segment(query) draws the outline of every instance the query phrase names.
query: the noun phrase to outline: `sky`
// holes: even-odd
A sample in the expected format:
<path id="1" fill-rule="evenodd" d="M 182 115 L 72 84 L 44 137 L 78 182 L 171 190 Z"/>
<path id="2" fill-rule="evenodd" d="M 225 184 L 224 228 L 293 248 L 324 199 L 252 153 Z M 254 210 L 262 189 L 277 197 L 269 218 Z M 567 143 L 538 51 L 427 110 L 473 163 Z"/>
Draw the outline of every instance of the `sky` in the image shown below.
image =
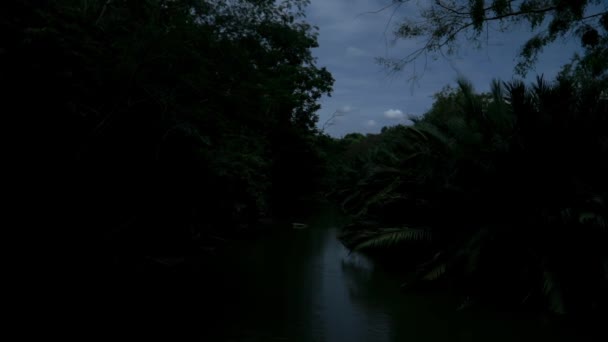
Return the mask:
<path id="1" fill-rule="evenodd" d="M 365 13 L 378 10 L 392 3 L 392 0 L 311 0 L 307 13 L 307 22 L 319 27 L 318 48 L 313 49 L 313 54 L 317 59 L 317 66 L 328 68 L 335 80 L 332 96 L 321 98 L 318 126 L 333 137 L 341 137 L 351 132 L 378 133 L 383 126 L 412 123 L 407 117 L 423 115 L 431 106 L 433 101 L 432 96 L 447 85 L 454 85 L 460 75 L 470 80 L 477 91 L 488 91 L 492 79 L 497 78 L 506 81 L 513 79 L 516 57 L 523 43 L 531 36 L 529 28 L 523 25 L 506 34 L 490 30 L 487 42 L 480 50 L 472 44 L 463 42 L 457 55 L 427 61 L 425 69 L 423 59 L 416 63 L 415 73 L 421 77 L 416 83 L 409 81 L 414 65 L 396 74 L 392 74 L 375 62 L 375 57 L 401 57 L 420 47 L 421 41 L 401 41 L 391 45 L 392 38 L 391 33 L 400 20 L 418 12 L 418 6 L 426 0 L 411 0 L 396 11 L 392 7 L 376 13 Z M 566 64 L 581 46 L 576 39 L 559 40 L 544 49 L 534 69 L 528 73 L 527 80 L 531 80 L 542 73 L 546 79 L 553 79 L 562 65 Z M 328 122 L 334 113 L 339 114 Z"/>

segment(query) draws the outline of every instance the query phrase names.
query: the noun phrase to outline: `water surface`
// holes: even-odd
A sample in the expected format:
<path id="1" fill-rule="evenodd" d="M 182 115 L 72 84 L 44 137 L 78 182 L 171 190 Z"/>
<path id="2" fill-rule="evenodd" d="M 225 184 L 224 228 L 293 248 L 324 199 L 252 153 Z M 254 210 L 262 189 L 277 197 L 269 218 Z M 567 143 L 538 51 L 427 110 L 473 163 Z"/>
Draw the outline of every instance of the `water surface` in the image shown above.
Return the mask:
<path id="1" fill-rule="evenodd" d="M 486 310 L 456 311 L 457 303 L 453 298 L 436 294 L 405 294 L 400 291 L 401 275 L 389 272 L 360 254 L 350 254 L 337 239 L 339 217 L 331 214 L 322 214 L 308 219 L 309 229 L 293 229 L 285 227 L 258 239 L 236 244 L 226 251 L 222 266 L 225 285 L 217 295 L 222 297 L 222 320 L 214 325 L 215 340 L 222 341 L 385 342 L 394 341 L 523 341 L 568 340 L 547 320 L 531 314 L 497 312 Z"/>

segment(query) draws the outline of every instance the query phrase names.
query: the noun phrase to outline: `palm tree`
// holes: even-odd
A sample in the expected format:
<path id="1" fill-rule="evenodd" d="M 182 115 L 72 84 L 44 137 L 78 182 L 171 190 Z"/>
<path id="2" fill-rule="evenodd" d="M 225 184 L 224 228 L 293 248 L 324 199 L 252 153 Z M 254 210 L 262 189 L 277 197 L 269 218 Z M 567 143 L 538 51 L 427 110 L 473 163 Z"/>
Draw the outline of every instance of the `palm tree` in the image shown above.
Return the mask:
<path id="1" fill-rule="evenodd" d="M 399 159 L 376 165 L 377 156 L 370 155 L 367 170 L 354 188 L 352 198 L 359 198 L 355 217 L 361 222 L 374 222 L 366 225 L 351 225 L 346 231 L 346 244 L 355 250 L 410 248 L 412 240 L 432 241 L 427 254 L 431 259 L 419 266 L 417 282 L 445 281 L 461 291 L 466 298 L 477 295 L 497 294 L 514 302 L 528 304 L 544 302 L 554 313 L 580 312 L 606 303 L 606 236 L 608 185 L 604 175 L 608 173 L 608 111 L 601 104 L 601 91 L 577 87 L 565 78 L 551 84 L 540 77 L 530 87 L 519 81 L 504 83 L 493 81 L 490 94 L 477 95 L 467 80 L 458 80 L 458 88 L 439 94 L 433 107 L 424 117 L 403 131 L 397 144 L 391 145 L 383 141 L 380 146 Z M 389 168 L 390 174 L 377 172 Z"/>

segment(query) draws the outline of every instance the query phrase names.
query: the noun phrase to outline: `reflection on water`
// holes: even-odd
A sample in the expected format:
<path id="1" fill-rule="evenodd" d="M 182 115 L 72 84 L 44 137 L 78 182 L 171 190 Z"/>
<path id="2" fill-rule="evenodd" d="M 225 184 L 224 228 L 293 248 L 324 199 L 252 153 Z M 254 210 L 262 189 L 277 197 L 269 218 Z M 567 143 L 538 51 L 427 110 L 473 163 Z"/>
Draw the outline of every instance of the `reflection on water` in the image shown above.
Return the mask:
<path id="1" fill-rule="evenodd" d="M 399 292 L 400 278 L 376 267 L 365 257 L 355 253 L 349 254 L 336 238 L 338 230 L 334 217 L 326 215 L 318 218 L 306 230 L 282 229 L 258 241 L 240 244 L 229 251 L 223 266 L 226 285 L 222 289 L 222 322 L 216 325 L 216 341 L 307 341 L 332 342 L 349 341 L 353 342 L 416 341 L 515 341 L 564 340 L 540 318 L 487 312 L 456 312 L 454 302 L 449 298 L 438 296 L 407 295 Z"/>

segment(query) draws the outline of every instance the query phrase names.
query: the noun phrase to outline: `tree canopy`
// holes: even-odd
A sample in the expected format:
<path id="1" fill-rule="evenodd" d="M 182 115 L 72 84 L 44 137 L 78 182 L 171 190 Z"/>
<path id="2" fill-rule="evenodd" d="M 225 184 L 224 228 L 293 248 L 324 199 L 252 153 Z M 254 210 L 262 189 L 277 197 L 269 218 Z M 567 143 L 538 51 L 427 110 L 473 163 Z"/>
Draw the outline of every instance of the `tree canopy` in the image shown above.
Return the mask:
<path id="1" fill-rule="evenodd" d="M 600 314 L 607 307 L 608 259 L 606 252 L 608 184 L 604 175 L 608 172 L 607 103 L 599 87 L 577 85 L 579 80 L 563 75 L 553 83 L 540 77 L 531 86 L 519 81 L 491 83 L 491 93 L 475 93 L 472 83 L 460 79 L 457 88 L 447 87 L 436 95 L 432 108 L 411 126 L 394 126 L 375 136 L 361 137 L 354 142 L 351 135 L 342 139 L 346 149 L 342 154 L 342 182 L 335 195 L 355 220 L 343 230 L 342 239 L 352 249 L 394 255 L 394 261 L 406 268 L 410 262 L 416 274 L 405 288 L 411 289 L 440 281 L 450 288 L 467 293 L 463 297 L 485 297 L 507 305 L 526 305 L 530 307 L 544 307 L 556 314 Z"/>
<path id="2" fill-rule="evenodd" d="M 378 58 L 379 62 L 392 70 L 400 70 L 421 57 L 453 54 L 458 51 L 463 39 L 480 47 L 491 31 L 507 32 L 522 24 L 528 24 L 532 35 L 521 48 L 518 55 L 518 62 L 515 69 L 518 74 L 523 75 L 533 66 L 544 47 L 554 42 L 559 38 L 574 36 L 578 37 L 585 48 L 594 48 L 603 42 L 603 38 L 608 34 L 608 8 L 605 2 L 597 0 L 442 0 L 422 1 L 418 15 L 410 15 L 401 19 L 393 33 L 396 40 L 405 39 L 422 39 L 422 47 L 407 53 L 401 58 Z M 393 0 L 392 4 L 396 9 L 410 2 L 409 0 Z"/>
<path id="3" fill-rule="evenodd" d="M 129 254 L 134 258 L 165 253 L 186 254 L 211 241 L 205 237 L 255 223 L 258 218 L 278 212 L 277 206 L 314 191 L 314 177 L 319 172 L 319 156 L 312 145 L 316 135 L 318 99 L 331 91 L 333 80 L 327 69 L 317 67 L 310 49 L 317 46 L 317 30 L 304 20 L 305 0 L 276 1 L 268 0 L 61 0 L 47 1 L 14 0 L 3 2 L 0 14 L 0 75 L 8 87 L 3 105 L 15 115 L 33 124 L 22 126 L 21 139 L 33 147 L 22 154 L 35 161 L 31 179 L 44 186 L 44 206 L 63 224 L 53 234 L 58 235 L 72 227 L 65 241 L 88 235 L 87 242 L 104 245 L 104 252 Z"/>

